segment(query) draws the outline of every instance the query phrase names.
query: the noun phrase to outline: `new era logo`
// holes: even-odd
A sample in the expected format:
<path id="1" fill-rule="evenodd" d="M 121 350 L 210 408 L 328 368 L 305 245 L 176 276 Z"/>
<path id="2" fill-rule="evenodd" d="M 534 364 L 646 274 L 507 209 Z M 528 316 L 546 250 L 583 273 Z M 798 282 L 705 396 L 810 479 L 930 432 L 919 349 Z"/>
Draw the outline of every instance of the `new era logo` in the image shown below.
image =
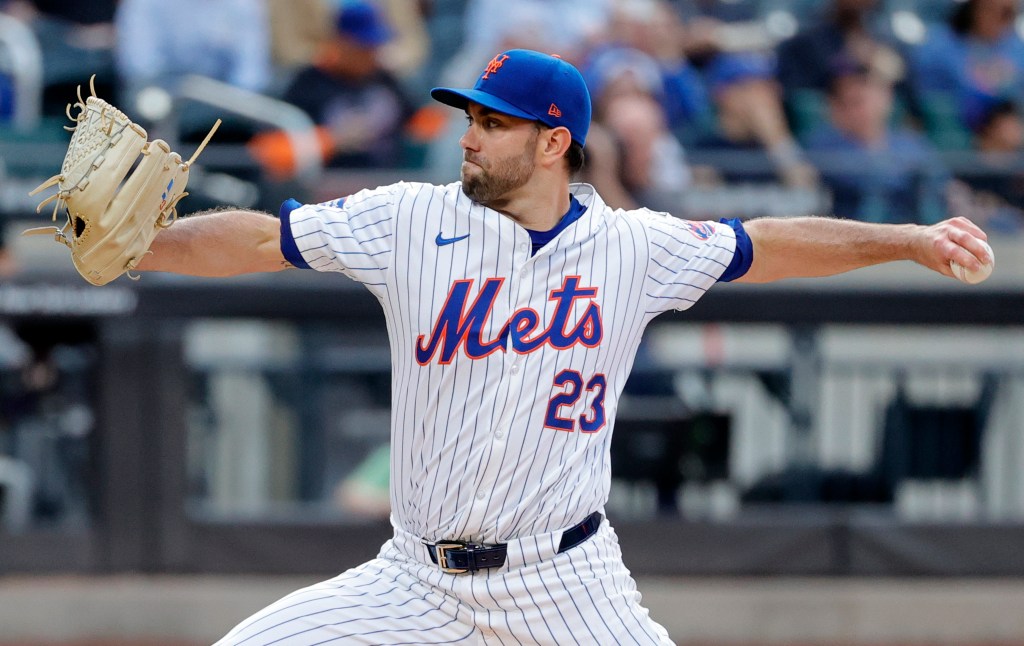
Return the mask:
<path id="1" fill-rule="evenodd" d="M 549 106 L 548 114 L 557 118 L 562 117 L 562 113 L 560 109 L 553 103 Z"/>

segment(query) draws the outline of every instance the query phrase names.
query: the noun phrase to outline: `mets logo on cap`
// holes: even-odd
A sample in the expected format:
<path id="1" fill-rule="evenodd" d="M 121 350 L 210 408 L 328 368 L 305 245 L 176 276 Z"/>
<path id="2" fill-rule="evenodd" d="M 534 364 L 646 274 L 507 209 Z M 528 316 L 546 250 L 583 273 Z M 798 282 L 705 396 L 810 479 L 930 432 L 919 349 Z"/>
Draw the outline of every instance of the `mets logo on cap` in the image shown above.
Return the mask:
<path id="1" fill-rule="evenodd" d="M 494 57 L 487 65 L 481 79 L 488 79 L 490 74 L 498 72 L 508 58 L 509 60 L 509 55 L 505 54 L 499 54 Z"/>

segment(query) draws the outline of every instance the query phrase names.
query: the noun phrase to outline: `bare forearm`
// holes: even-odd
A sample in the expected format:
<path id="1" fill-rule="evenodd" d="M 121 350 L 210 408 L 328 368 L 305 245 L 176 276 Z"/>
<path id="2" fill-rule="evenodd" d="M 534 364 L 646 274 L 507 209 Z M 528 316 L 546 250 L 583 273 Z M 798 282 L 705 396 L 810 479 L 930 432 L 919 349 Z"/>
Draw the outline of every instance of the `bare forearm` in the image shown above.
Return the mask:
<path id="1" fill-rule="evenodd" d="M 828 276 L 890 261 L 910 260 L 950 277 L 949 260 L 954 259 L 962 264 L 976 266 L 984 253 L 980 240 L 986 239 L 986 234 L 966 219 L 957 218 L 930 226 L 908 224 L 896 225 L 876 224 L 822 217 L 801 217 L 797 218 L 767 218 L 750 221 L 744 225 L 754 246 L 754 259 L 749 273 L 740 280 L 747 282 L 767 282 L 786 278 Z"/>
<path id="2" fill-rule="evenodd" d="M 744 225 L 754 245 L 754 262 L 745 279 L 751 282 L 764 282 L 792 277 L 812 277 L 833 275 L 861 267 L 907 258 L 912 252 L 915 225 L 881 226 L 860 222 L 820 217 L 801 217 L 797 218 L 766 218 L 749 221 Z"/>
<path id="3" fill-rule="evenodd" d="M 280 252 L 280 221 L 260 211 L 229 210 L 196 214 L 179 220 L 157 235 L 148 253 L 136 269 L 143 271 L 159 271 L 200 276 L 219 277 L 249 273 L 278 271 L 289 266 Z"/>

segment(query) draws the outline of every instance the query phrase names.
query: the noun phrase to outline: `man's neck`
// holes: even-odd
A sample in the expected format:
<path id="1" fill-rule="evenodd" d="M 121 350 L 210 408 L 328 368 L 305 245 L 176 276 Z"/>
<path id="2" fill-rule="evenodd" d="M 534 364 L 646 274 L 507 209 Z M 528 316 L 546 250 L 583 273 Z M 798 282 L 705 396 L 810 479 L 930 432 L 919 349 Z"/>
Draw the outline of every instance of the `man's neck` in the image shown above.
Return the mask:
<path id="1" fill-rule="evenodd" d="M 568 210 L 570 205 L 570 196 L 567 183 L 564 182 L 559 186 L 546 190 L 542 187 L 534 187 L 524 186 L 505 197 L 490 202 L 484 205 L 499 212 L 515 221 L 524 228 L 535 231 L 548 231 L 555 227 Z"/>

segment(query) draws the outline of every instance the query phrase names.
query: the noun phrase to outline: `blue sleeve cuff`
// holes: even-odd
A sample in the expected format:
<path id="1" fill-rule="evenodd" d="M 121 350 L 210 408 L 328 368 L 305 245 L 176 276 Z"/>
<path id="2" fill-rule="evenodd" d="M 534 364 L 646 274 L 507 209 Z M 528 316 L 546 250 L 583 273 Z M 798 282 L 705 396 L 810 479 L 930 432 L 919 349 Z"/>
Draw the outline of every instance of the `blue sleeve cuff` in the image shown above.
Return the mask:
<path id="1" fill-rule="evenodd" d="M 723 218 L 719 222 L 729 225 L 735 231 L 736 243 L 735 253 L 732 260 L 720 278 L 718 282 L 728 282 L 738 279 L 747 273 L 753 261 L 753 248 L 752 243 L 740 220 L 736 218 L 727 219 Z"/>
<path id="2" fill-rule="evenodd" d="M 281 204 L 279 215 L 281 231 L 281 250 L 284 257 L 290 264 L 298 268 L 307 269 L 311 268 L 301 255 L 293 236 L 290 221 L 291 212 L 303 205 L 295 199 L 290 198 Z"/>

